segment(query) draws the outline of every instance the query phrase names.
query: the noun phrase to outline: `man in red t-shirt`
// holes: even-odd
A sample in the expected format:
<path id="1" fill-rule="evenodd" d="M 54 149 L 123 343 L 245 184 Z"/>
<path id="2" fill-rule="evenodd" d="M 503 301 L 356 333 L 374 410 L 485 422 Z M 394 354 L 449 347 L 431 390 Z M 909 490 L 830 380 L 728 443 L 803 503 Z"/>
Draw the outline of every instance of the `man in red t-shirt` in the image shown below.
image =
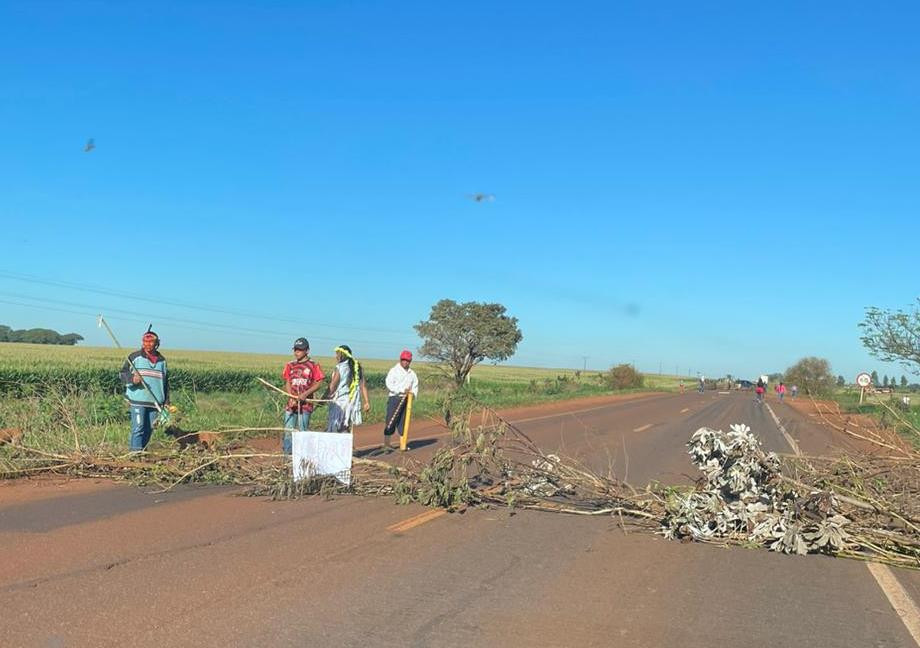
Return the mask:
<path id="1" fill-rule="evenodd" d="M 311 398 L 322 386 L 324 375 L 319 364 L 309 359 L 309 342 L 304 338 L 298 338 L 293 345 L 294 360 L 286 363 L 282 373 L 287 392 L 298 397 L 289 399 L 284 414 L 284 431 L 282 439 L 282 451 L 286 454 L 292 454 L 292 439 L 291 432 L 295 429 L 306 431 L 314 408 L 313 402 L 303 402 Z"/>

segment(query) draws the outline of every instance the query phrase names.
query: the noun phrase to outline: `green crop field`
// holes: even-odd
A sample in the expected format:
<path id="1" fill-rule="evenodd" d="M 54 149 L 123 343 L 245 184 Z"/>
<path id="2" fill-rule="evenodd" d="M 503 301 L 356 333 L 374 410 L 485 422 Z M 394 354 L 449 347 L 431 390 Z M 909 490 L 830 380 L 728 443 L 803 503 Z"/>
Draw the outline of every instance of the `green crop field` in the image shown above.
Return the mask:
<path id="1" fill-rule="evenodd" d="M 66 447 L 73 444 L 72 428 L 77 428 L 88 446 L 122 447 L 127 441 L 128 418 L 118 374 L 128 350 L 112 348 L 0 343 L 0 427 L 18 427 L 34 436 L 43 435 L 43 447 Z M 291 356 L 281 355 L 163 349 L 169 364 L 172 402 L 179 407 L 183 430 L 216 430 L 230 427 L 251 428 L 280 427 L 285 399 L 257 384 L 257 376 L 281 386 L 281 369 Z M 498 408 L 611 393 L 600 379 L 600 372 L 484 364 L 473 368 L 468 390 L 480 402 Z M 418 418 L 440 418 L 450 381 L 436 365 L 419 361 L 412 363 L 420 378 L 420 394 L 413 411 Z M 367 423 L 383 421 L 386 398 L 384 375 L 396 360 L 360 359 L 365 369 L 372 407 Z M 680 377 L 647 375 L 644 389 L 676 391 Z M 324 429 L 326 412 L 322 407 L 315 412 L 310 429 Z M 329 375 L 333 365 L 332 357 L 314 357 Z M 153 439 L 161 443 L 167 441 L 158 434 Z"/>

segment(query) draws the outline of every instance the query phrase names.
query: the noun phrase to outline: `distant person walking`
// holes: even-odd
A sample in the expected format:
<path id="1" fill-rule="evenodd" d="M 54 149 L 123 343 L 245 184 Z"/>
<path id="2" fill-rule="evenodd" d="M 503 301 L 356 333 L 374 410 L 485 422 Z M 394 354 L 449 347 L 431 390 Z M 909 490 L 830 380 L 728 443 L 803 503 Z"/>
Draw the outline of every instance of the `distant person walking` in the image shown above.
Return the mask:
<path id="1" fill-rule="evenodd" d="M 756 396 L 755 401 L 762 404 L 764 400 L 765 384 L 762 378 L 759 378 L 755 388 Z"/>
<path id="2" fill-rule="evenodd" d="M 683 394 L 685 392 L 685 388 L 683 380 L 680 380 L 679 385 L 679 389 L 681 394 Z"/>
<path id="3" fill-rule="evenodd" d="M 794 400 L 797 396 L 798 390 L 797 384 L 796 386 L 795 384 L 791 386 L 791 396 Z"/>
<path id="4" fill-rule="evenodd" d="M 699 378 L 698 390 L 700 394 L 704 393 L 705 385 L 705 377 L 702 375 L 700 375 Z"/>
<path id="5" fill-rule="evenodd" d="M 284 412 L 284 431 L 282 437 L 282 453 L 289 455 L 292 451 L 292 431 L 296 429 L 302 431 L 306 431 L 315 405 L 311 402 L 307 402 L 322 386 L 325 377 L 319 364 L 312 361 L 309 357 L 310 346 L 306 338 L 300 337 L 293 342 L 294 360 L 287 362 L 282 370 L 282 377 L 285 382 L 285 390 L 296 397 L 289 399 Z"/>
<path id="6" fill-rule="evenodd" d="M 783 382 L 780 382 L 777 386 L 775 390 L 781 402 L 783 401 L 786 392 L 786 388 Z"/>
<path id="7" fill-rule="evenodd" d="M 417 375 L 410 367 L 413 357 L 409 350 L 403 350 L 400 355 L 398 363 L 388 371 L 385 382 L 388 391 L 388 395 L 384 434 L 384 451 L 392 450 L 391 441 L 392 435 L 403 428 L 407 406 L 408 394 L 417 397 L 419 381 Z"/>
<path id="8" fill-rule="evenodd" d="M 134 451 L 144 450 L 149 443 L 159 410 L 169 408 L 169 394 L 168 371 L 165 357 L 159 351 L 160 340 L 155 332 L 148 330 L 142 337 L 142 345 L 140 349 L 131 353 L 126 360 L 120 372 L 120 378 L 125 387 L 125 396 L 130 404 L 131 422 L 130 449 Z"/>
<path id="9" fill-rule="evenodd" d="M 370 411 L 370 404 L 362 367 L 354 357 L 349 346 L 341 345 L 335 349 L 337 363 L 332 373 L 327 393 L 331 399 L 327 429 L 328 432 L 348 432 L 353 426 L 362 424 L 362 412 Z"/>

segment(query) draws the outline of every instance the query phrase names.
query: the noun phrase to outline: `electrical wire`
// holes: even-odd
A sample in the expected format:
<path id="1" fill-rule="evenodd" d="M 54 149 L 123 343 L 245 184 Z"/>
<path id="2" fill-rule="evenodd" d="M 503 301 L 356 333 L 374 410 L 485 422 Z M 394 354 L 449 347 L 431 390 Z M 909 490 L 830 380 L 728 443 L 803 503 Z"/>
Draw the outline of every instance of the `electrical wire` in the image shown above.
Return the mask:
<path id="1" fill-rule="evenodd" d="M 111 289 L 68 281 L 56 280 L 21 274 L 0 270 L 0 277 L 28 283 L 38 284 L 87 292 L 162 305 L 173 306 L 193 310 L 282 322 L 290 323 L 308 327 L 330 327 L 338 329 L 404 335 L 403 331 L 391 329 L 311 322 L 285 317 L 276 317 L 247 311 L 231 309 L 204 304 L 194 304 L 180 301 L 159 299 Z"/>

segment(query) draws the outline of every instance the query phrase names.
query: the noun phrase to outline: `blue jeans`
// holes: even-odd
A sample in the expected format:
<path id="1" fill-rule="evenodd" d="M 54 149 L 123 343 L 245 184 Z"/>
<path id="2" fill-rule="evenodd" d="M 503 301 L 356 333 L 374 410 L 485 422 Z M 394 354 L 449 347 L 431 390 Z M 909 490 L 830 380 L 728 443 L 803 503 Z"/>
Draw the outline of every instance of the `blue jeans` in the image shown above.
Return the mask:
<path id="1" fill-rule="evenodd" d="M 297 429 L 301 431 L 307 431 L 311 415 L 311 412 L 305 411 L 301 413 L 288 411 L 284 411 L 284 426 L 285 430 L 282 439 L 282 452 L 288 455 L 292 454 L 292 438 L 291 431 Z M 298 423 L 298 416 L 299 418 L 299 426 Z"/>
<path id="2" fill-rule="evenodd" d="M 158 413 L 155 408 L 138 405 L 131 405 L 130 409 L 131 419 L 131 426 L 130 447 L 131 451 L 136 451 L 143 450 L 149 442 Z"/>

